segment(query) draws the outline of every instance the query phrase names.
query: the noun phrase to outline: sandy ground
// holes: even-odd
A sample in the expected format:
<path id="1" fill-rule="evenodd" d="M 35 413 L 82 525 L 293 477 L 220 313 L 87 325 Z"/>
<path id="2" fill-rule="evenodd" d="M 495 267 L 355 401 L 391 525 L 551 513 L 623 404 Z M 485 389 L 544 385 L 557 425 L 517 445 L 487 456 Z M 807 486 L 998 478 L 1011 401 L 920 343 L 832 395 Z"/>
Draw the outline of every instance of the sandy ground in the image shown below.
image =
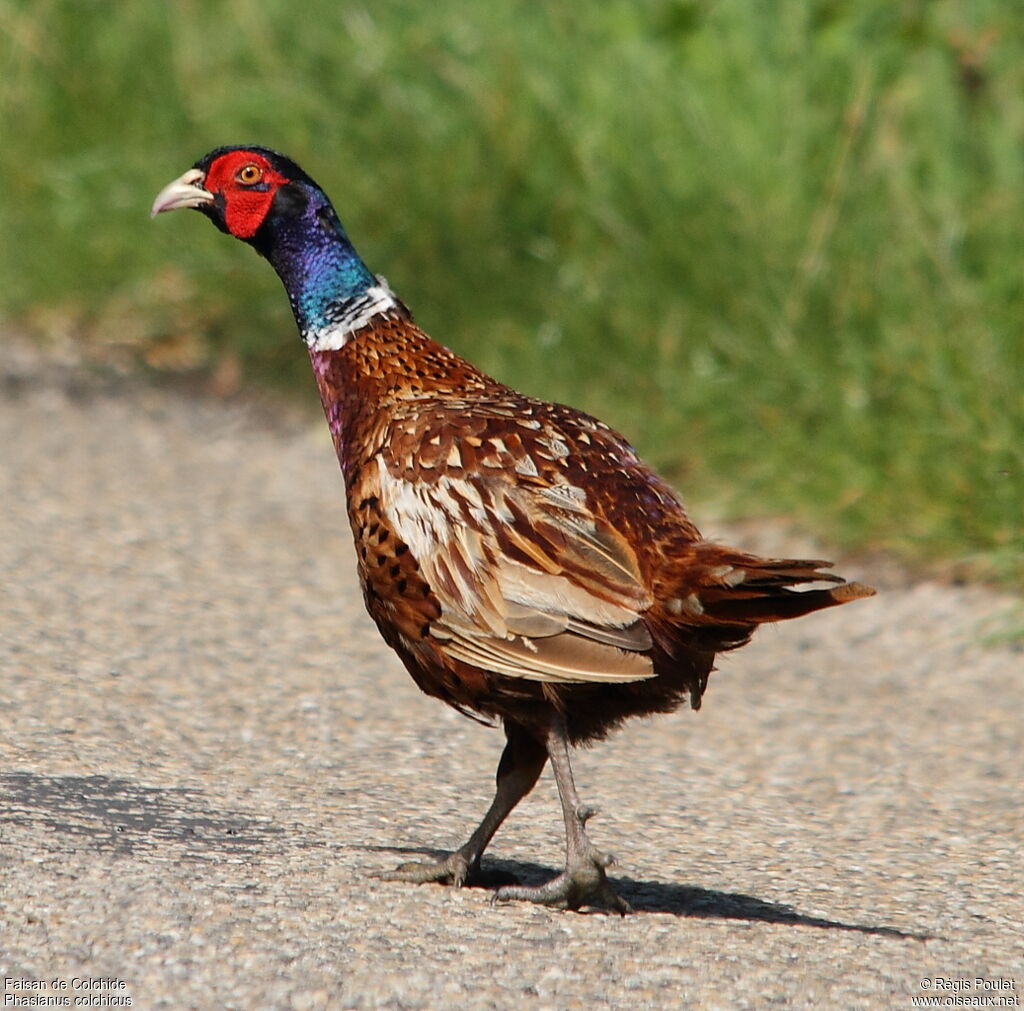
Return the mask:
<path id="1" fill-rule="evenodd" d="M 844 566 L 849 576 L 885 584 L 879 597 L 763 632 L 753 645 L 721 663 L 701 710 L 639 723 L 575 760 L 582 797 L 602 807 L 591 828 L 595 842 L 618 855 L 612 878 L 637 911 L 630 918 L 491 903 L 488 891 L 383 883 L 373 873 L 461 841 L 489 799 L 501 738 L 420 695 L 364 615 L 354 574 L 340 480 L 322 424 L 252 406 L 221 403 L 64 366 L 13 343 L 0 361 L 0 757 L 0 965 L 5 1005 L 169 1009 L 470 1008 L 908 1008 L 924 996 L 1008 997 L 1019 1005 L 1024 984 L 1024 873 L 1021 862 L 1024 653 L 991 634 L 1012 612 L 1012 598 Z M 549 772 L 492 845 L 491 864 L 535 883 L 554 873 L 561 862 L 561 821 Z"/>

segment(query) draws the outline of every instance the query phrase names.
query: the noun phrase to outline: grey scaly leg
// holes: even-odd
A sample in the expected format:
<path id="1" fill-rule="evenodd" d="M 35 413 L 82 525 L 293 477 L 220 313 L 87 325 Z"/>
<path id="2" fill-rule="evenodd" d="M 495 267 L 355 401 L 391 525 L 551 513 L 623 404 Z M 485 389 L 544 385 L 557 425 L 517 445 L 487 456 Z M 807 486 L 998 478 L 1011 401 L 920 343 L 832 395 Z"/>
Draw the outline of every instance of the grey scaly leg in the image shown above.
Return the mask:
<path id="1" fill-rule="evenodd" d="M 534 887 L 515 885 L 500 888 L 495 895 L 495 901 L 516 900 L 529 901 L 562 908 L 576 909 L 591 900 L 624 915 L 632 908 L 611 888 L 604 869 L 612 863 L 612 857 L 596 850 L 590 842 L 585 829 L 586 821 L 595 813 L 594 809 L 581 805 L 575 788 L 568 751 L 568 743 L 563 721 L 559 718 L 552 724 L 545 743 L 559 791 L 566 831 L 566 866 L 564 872 L 545 884 Z"/>
<path id="2" fill-rule="evenodd" d="M 407 862 L 383 876 L 385 880 L 397 880 L 418 883 L 437 882 L 460 886 L 480 877 L 480 859 L 487 845 L 505 819 L 523 797 L 533 788 L 548 758 L 544 745 L 517 724 L 506 721 L 505 728 L 507 740 L 497 771 L 495 796 L 481 823 L 462 847 L 439 862 Z"/>

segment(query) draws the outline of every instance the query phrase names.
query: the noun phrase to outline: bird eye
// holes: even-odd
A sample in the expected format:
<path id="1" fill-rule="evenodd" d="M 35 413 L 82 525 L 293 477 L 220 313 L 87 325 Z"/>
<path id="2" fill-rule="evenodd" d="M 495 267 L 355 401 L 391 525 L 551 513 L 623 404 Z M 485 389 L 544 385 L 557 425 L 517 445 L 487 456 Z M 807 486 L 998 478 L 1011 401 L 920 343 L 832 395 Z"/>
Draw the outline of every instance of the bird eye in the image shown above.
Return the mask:
<path id="1" fill-rule="evenodd" d="M 236 178 L 241 184 L 251 185 L 260 181 L 263 174 L 261 169 L 256 164 L 247 164 L 240 169 L 236 174 Z"/>

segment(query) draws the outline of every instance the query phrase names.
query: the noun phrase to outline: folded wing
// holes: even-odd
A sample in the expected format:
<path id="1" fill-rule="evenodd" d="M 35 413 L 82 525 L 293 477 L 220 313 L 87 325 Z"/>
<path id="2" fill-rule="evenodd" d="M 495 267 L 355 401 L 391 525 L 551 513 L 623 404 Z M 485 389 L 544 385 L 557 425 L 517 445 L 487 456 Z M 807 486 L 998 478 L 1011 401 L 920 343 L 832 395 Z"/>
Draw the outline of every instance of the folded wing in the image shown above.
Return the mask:
<path id="1" fill-rule="evenodd" d="M 550 682 L 622 683 L 654 677 L 651 636 L 641 616 L 653 601 L 640 576 L 635 553 L 624 537 L 588 509 L 583 491 L 568 484 L 549 485 L 513 483 L 499 474 L 444 475 L 429 484 L 394 476 L 381 459 L 379 479 L 381 505 L 394 532 L 414 551 L 421 573 L 442 606 L 440 618 L 431 623 L 430 635 L 443 641 L 448 655 L 501 675 Z"/>

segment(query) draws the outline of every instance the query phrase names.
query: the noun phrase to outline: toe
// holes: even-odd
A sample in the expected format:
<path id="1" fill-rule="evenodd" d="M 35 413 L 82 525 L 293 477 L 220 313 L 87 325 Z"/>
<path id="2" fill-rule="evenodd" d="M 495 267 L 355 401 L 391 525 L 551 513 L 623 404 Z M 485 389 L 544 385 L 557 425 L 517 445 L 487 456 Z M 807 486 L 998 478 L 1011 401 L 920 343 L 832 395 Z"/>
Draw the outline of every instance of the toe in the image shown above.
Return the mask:
<path id="1" fill-rule="evenodd" d="M 417 883 L 443 883 L 461 887 L 470 875 L 471 869 L 466 860 L 457 852 L 439 861 L 435 862 L 406 862 L 391 871 L 385 872 L 379 876 L 384 880 Z"/>
<path id="2" fill-rule="evenodd" d="M 534 887 L 517 886 L 503 887 L 495 892 L 492 902 L 526 901 L 562 909 L 577 910 L 584 906 L 599 906 L 624 915 L 632 911 L 630 905 L 615 892 L 604 873 L 603 865 L 595 862 L 570 869 L 543 885 Z"/>

